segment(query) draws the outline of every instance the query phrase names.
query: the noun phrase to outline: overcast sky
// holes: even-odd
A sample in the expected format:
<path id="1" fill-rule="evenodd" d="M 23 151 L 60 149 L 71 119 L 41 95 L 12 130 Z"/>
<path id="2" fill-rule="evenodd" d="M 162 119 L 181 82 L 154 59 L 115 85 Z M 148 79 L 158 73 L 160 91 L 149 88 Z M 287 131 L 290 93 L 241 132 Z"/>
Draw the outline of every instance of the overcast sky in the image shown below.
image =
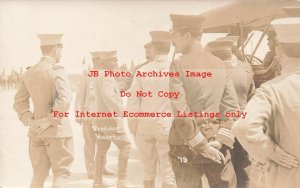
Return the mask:
<path id="1" fill-rule="evenodd" d="M 149 31 L 154 30 L 169 30 L 171 26 L 169 15 L 170 13 L 185 14 L 198 14 L 202 12 L 225 4 L 231 2 L 226 0 L 212 1 L 138 1 L 71 1 L 16 1 L 0 0 L 0 68 L 4 68 L 9 71 L 13 68 L 18 69 L 22 66 L 23 68 L 37 63 L 41 56 L 39 48 L 39 41 L 36 35 L 38 33 L 64 33 L 63 40 L 64 44 L 63 57 L 61 62 L 69 72 L 81 72 L 82 67 L 81 62 L 84 56 L 90 64 L 90 56 L 88 52 L 102 50 L 118 50 L 118 54 L 119 64 L 130 64 L 132 59 L 136 65 L 145 62 L 143 45 L 150 40 Z M 214 36 L 204 37 L 202 42 L 206 43 L 207 41 L 212 40 Z"/>

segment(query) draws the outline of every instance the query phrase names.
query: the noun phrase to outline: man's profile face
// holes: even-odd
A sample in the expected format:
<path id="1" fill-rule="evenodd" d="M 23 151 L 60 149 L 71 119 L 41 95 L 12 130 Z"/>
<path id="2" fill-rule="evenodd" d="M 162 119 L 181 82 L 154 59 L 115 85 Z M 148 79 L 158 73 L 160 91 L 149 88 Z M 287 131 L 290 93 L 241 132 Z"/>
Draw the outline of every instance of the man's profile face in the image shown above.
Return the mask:
<path id="1" fill-rule="evenodd" d="M 186 48 L 188 44 L 189 39 L 189 35 L 191 34 L 188 33 L 182 34 L 178 31 L 174 31 L 176 30 L 172 31 L 171 30 L 172 43 L 175 47 L 175 51 L 176 53 L 180 53 L 184 52 L 184 51 Z"/>
<path id="2" fill-rule="evenodd" d="M 62 46 L 58 46 L 58 48 L 57 46 L 55 50 L 56 54 L 57 55 L 55 55 L 58 62 L 61 58 L 62 56 L 62 51 L 63 47 Z"/>
<path id="3" fill-rule="evenodd" d="M 276 48 L 276 55 L 280 63 L 281 67 L 282 68 L 283 68 L 289 63 L 286 59 L 287 57 L 284 52 L 282 48 L 282 46 L 277 40 L 276 43 L 277 44 L 275 50 Z"/>
<path id="4" fill-rule="evenodd" d="M 146 47 L 148 48 L 145 48 L 146 57 L 147 61 L 151 60 L 152 56 L 152 54 L 151 47 Z"/>
<path id="5" fill-rule="evenodd" d="M 276 44 L 276 42 L 274 38 L 268 38 L 268 45 L 270 50 L 275 50 Z"/>
<path id="6" fill-rule="evenodd" d="M 283 58 L 284 55 L 281 48 L 282 48 L 282 47 L 277 39 L 274 39 L 274 45 L 275 43 L 274 47 L 275 45 L 275 51 L 276 55 L 279 60 Z"/>

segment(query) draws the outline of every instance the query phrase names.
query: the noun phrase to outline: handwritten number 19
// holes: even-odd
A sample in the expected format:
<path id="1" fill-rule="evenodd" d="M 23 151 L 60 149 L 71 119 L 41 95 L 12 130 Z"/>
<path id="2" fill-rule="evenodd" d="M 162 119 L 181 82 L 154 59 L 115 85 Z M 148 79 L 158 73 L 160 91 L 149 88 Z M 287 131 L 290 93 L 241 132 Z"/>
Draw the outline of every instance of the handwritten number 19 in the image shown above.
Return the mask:
<path id="1" fill-rule="evenodd" d="M 178 160 L 182 163 L 187 163 L 187 158 L 185 157 L 178 157 Z"/>

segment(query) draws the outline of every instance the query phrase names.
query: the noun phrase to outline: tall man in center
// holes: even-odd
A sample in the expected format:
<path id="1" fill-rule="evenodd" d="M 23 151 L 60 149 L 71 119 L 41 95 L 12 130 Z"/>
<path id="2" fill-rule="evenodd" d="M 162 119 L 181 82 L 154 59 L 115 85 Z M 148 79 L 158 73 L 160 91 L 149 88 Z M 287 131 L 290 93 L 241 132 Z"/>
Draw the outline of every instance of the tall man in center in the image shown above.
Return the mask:
<path id="1" fill-rule="evenodd" d="M 231 79 L 225 69 L 223 62 L 218 58 L 213 56 L 205 51 L 201 46 L 200 41 L 202 33 L 201 29 L 201 25 L 204 20 L 204 17 L 193 15 L 170 15 L 173 25 L 171 32 L 175 52 L 182 54 L 181 58 L 171 63 L 170 71 L 180 72 L 180 77 L 176 77 L 170 78 L 170 90 L 176 92 L 180 93 L 179 98 L 170 100 L 175 118 L 171 127 L 169 140 L 170 146 L 170 150 L 169 154 L 172 162 L 172 167 L 174 171 L 178 188 L 202 188 L 202 183 L 201 179 L 204 173 L 211 188 L 217 188 L 236 187 L 236 176 L 231 162 L 229 149 L 233 147 L 234 137 L 230 130 L 233 120 L 223 116 L 228 112 L 236 112 L 239 108 L 237 96 Z M 178 111 L 192 113 L 196 112 L 219 113 L 221 117 L 200 117 L 175 117 Z M 208 78 L 197 78 L 184 76 L 186 71 L 207 72 L 211 72 L 212 76 Z"/>
<path id="2" fill-rule="evenodd" d="M 175 176 L 172 170 L 168 154 L 170 148 L 168 144 L 169 131 L 171 126 L 172 118 L 142 118 L 140 119 L 129 119 L 129 128 L 132 134 L 135 135 L 136 143 L 144 165 L 144 188 L 155 188 L 155 180 L 158 163 L 161 174 L 163 183 L 162 188 L 172 188 L 176 187 L 175 182 Z M 150 46 L 150 51 L 154 58 L 150 63 L 145 65 L 141 68 L 139 70 L 143 72 L 148 72 L 153 71 L 157 72 L 161 71 L 168 72 L 169 70 L 170 64 L 168 60 L 168 55 L 171 44 L 171 37 L 169 32 L 163 31 L 152 31 L 150 33 L 152 40 Z M 135 112 L 171 112 L 170 100 L 155 95 L 152 97 L 129 97 L 128 102 L 128 111 Z M 135 95 L 137 91 L 150 91 L 153 93 L 157 93 L 160 91 L 169 91 L 169 82 L 168 77 L 150 78 L 143 78 L 135 77 L 130 92 Z"/>

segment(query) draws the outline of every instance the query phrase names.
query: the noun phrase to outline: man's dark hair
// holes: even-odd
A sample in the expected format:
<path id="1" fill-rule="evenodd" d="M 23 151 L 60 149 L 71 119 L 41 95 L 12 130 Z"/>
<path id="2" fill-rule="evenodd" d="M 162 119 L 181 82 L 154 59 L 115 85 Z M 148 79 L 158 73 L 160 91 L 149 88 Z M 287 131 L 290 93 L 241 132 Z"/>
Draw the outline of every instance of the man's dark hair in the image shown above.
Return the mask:
<path id="1" fill-rule="evenodd" d="M 170 43 L 158 42 L 153 42 L 152 44 L 159 53 L 164 54 L 168 54 L 170 49 L 171 44 Z"/>
<path id="2" fill-rule="evenodd" d="M 225 51 L 221 51 L 211 52 L 211 54 L 218 57 L 222 60 L 223 60 L 223 61 L 231 58 L 232 56 L 232 51 L 228 51 L 224 50 Z"/>
<path id="3" fill-rule="evenodd" d="M 189 32 L 190 33 L 191 33 L 192 38 L 197 39 L 201 38 L 202 34 L 202 30 L 195 30 L 190 28 L 187 28 L 179 30 L 179 32 L 182 36 L 183 35 Z"/>
<path id="4" fill-rule="evenodd" d="M 49 54 L 56 46 L 57 45 L 45 45 L 47 46 L 42 46 L 40 47 L 43 55 Z"/>
<path id="5" fill-rule="evenodd" d="M 60 44 L 58 45 L 48 45 L 42 46 L 40 47 L 43 55 L 47 55 L 48 54 L 56 47 L 62 47 L 62 45 Z"/>
<path id="6" fill-rule="evenodd" d="M 109 59 L 103 61 L 103 60 L 100 59 L 102 58 L 93 58 L 93 63 L 95 68 L 100 68 L 109 70 L 115 68 L 117 65 L 118 67 L 117 61 Z"/>

